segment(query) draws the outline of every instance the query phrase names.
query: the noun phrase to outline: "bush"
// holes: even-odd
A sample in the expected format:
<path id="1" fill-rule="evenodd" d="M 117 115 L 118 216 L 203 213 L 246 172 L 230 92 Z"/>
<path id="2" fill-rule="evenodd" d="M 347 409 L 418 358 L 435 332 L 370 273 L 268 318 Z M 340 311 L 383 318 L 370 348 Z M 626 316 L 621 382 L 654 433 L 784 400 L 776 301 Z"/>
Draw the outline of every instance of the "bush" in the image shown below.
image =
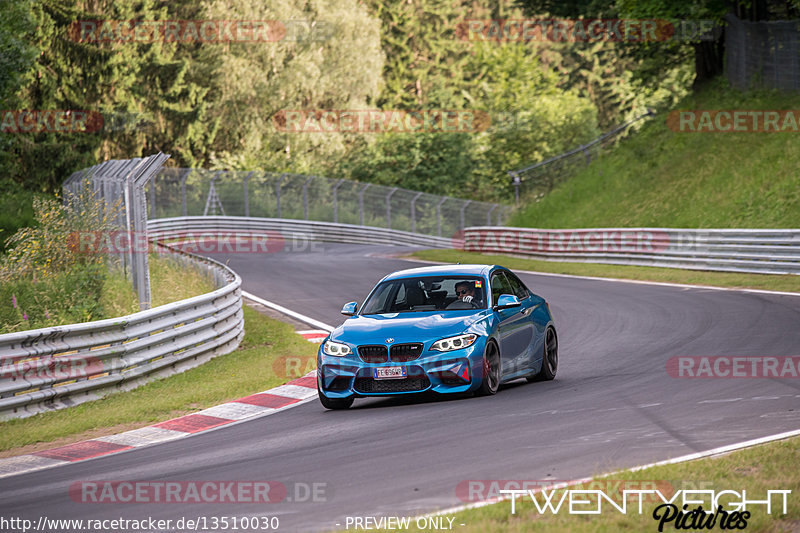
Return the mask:
<path id="1" fill-rule="evenodd" d="M 101 203 L 88 195 L 76 201 L 77 208 L 65 207 L 52 198 L 35 197 L 32 204 L 36 226 L 18 229 L 7 241 L 8 251 L 0 260 L 0 333 L 45 327 L 60 324 L 90 321 L 103 317 L 101 294 L 107 271 L 105 259 L 102 255 L 78 253 L 74 246 L 76 233 L 84 231 L 108 231 L 111 227 L 110 220 L 113 213 L 106 213 Z"/>

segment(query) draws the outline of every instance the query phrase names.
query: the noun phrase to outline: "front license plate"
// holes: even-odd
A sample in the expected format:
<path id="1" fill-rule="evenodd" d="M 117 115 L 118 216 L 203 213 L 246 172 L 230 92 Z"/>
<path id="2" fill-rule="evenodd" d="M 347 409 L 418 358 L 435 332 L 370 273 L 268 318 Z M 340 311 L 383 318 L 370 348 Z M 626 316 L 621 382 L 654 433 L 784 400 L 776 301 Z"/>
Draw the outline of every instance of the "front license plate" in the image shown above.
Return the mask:
<path id="1" fill-rule="evenodd" d="M 378 380 L 385 379 L 401 379 L 407 377 L 407 372 L 406 367 L 398 366 L 393 367 L 379 367 L 373 369 L 373 375 L 374 379 Z"/>

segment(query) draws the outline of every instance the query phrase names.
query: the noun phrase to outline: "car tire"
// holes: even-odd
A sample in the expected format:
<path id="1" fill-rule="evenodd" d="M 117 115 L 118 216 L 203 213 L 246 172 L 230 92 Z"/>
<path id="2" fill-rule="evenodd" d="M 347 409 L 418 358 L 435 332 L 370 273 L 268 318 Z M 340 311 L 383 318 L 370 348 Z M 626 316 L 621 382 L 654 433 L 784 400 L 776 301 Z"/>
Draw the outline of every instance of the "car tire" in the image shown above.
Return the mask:
<path id="1" fill-rule="evenodd" d="M 324 395 L 321 391 L 318 391 L 319 399 L 321 403 L 326 409 L 333 410 L 341 410 L 348 409 L 352 405 L 354 401 L 354 397 L 344 398 L 329 398 Z"/>
<path id="2" fill-rule="evenodd" d="M 556 333 L 553 328 L 548 328 L 545 335 L 545 341 L 543 349 L 543 356 L 542 367 L 538 373 L 532 376 L 527 377 L 528 382 L 532 382 L 553 380 L 556 376 L 558 365 L 558 342 Z"/>
<path id="3" fill-rule="evenodd" d="M 496 394 L 499 387 L 500 377 L 500 355 L 497 346 L 493 341 L 487 342 L 483 358 L 483 376 L 480 387 L 476 390 L 476 396 L 487 396 Z"/>

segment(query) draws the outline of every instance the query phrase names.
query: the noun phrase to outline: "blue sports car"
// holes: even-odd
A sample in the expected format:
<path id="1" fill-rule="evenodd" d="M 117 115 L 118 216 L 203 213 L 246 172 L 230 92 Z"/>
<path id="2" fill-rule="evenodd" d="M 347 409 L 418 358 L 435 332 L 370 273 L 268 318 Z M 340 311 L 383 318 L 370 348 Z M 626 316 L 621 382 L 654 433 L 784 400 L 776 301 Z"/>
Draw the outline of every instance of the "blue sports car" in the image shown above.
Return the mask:
<path id="1" fill-rule="evenodd" d="M 317 359 L 317 379 L 320 402 L 328 409 L 348 409 L 357 397 L 402 395 L 421 392 L 495 394 L 500 384 L 519 378 L 526 378 L 530 381 L 551 380 L 555 377 L 558 363 L 557 335 L 549 307 L 544 299 L 534 294 L 508 269 L 495 265 L 447 265 L 402 270 L 384 277 L 373 289 L 359 310 L 356 301 L 345 304 L 341 313 L 350 316 L 321 343 Z"/>

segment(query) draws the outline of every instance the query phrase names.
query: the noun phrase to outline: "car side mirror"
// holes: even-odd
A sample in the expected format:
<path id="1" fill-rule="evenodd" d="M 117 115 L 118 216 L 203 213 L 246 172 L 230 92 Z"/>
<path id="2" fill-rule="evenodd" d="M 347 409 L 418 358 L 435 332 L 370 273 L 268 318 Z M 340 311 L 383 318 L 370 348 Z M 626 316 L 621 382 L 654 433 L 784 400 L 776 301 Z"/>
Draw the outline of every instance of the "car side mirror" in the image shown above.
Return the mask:
<path id="1" fill-rule="evenodd" d="M 515 295 L 505 294 L 501 294 L 493 308 L 494 311 L 516 307 L 519 307 L 521 304 L 519 300 Z"/>
<path id="2" fill-rule="evenodd" d="M 357 311 L 358 305 L 356 301 L 345 303 L 341 310 L 341 314 L 348 316 L 353 316 Z"/>

